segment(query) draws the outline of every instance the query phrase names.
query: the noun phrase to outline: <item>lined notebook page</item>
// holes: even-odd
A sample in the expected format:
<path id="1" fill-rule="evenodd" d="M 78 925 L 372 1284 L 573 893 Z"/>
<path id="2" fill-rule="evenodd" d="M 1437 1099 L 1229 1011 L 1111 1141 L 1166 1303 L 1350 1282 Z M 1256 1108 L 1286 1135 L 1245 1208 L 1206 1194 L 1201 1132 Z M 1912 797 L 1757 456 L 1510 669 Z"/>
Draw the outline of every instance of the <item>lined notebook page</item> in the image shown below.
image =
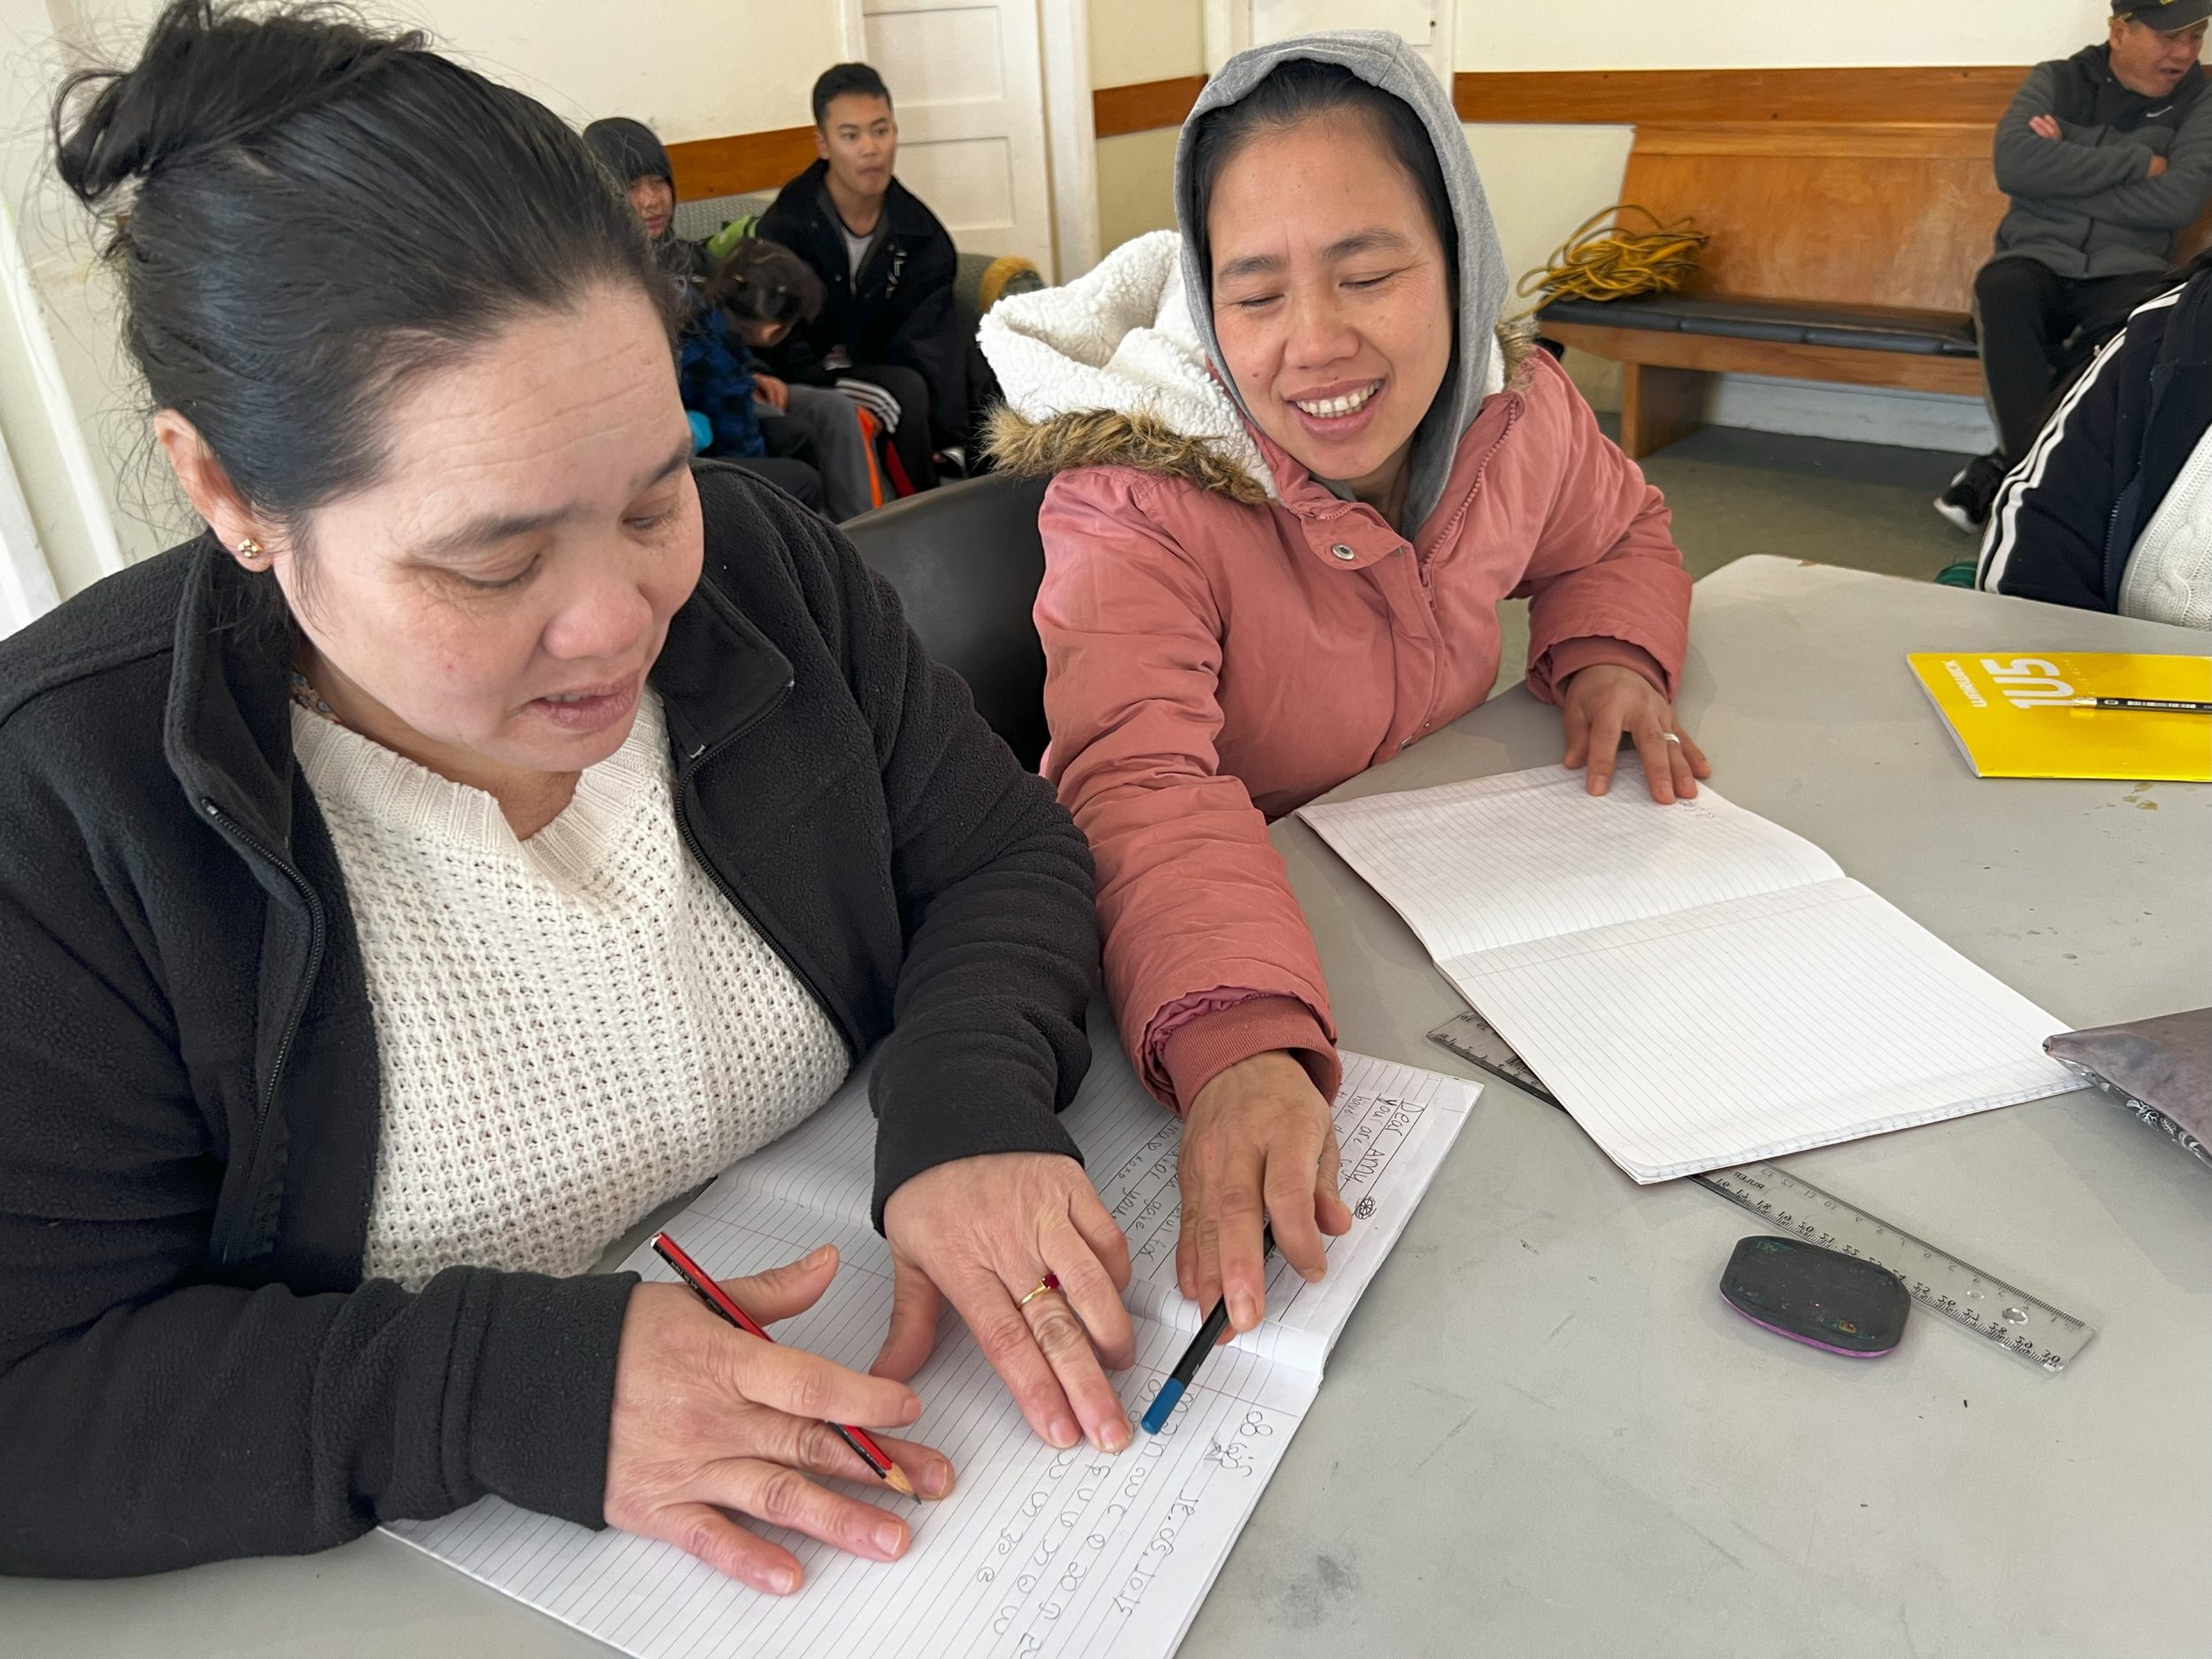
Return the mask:
<path id="1" fill-rule="evenodd" d="M 914 1381 L 926 1413 L 908 1436 L 938 1447 L 956 1463 L 960 1486 L 944 1502 L 903 1506 L 914 1529 L 910 1552 L 899 1563 L 863 1563 L 795 1534 L 769 1532 L 806 1565 L 805 1589 L 779 1601 L 734 1585 L 670 1547 L 611 1532 L 594 1532 L 488 1498 L 442 1520 L 388 1528 L 408 1542 L 588 1633 L 646 1659 L 883 1652 L 921 1659 L 973 1655 L 1167 1655 L 1180 1640 L 1319 1385 L 1318 1360 L 1410 1215 L 1478 1091 L 1461 1080 L 1349 1055 L 1336 1110 L 1348 1142 L 1346 1196 L 1356 1211 L 1353 1233 L 1333 1243 L 1331 1273 L 1318 1288 L 1291 1277 L 1271 1289 L 1270 1323 L 1211 1357 L 1159 1437 L 1143 1435 L 1118 1458 L 1039 1442 L 956 1317 L 945 1319 L 936 1353 Z M 718 1277 L 761 1271 L 827 1240 L 845 1258 L 832 1291 L 776 1335 L 859 1370 L 872 1360 L 887 1324 L 891 1287 L 889 1254 L 865 1219 L 872 1145 L 863 1072 L 806 1125 L 714 1182 L 670 1229 Z M 1166 1285 L 1165 1321 L 1137 1310 L 1138 1364 L 1115 1379 L 1133 1418 L 1141 1415 L 1187 1344 L 1200 1316 L 1173 1294 L 1172 1216 L 1177 1120 L 1141 1092 L 1110 1031 L 1093 1021 L 1104 1043 L 1067 1119 L 1110 1207 L 1147 1217 L 1145 1286 Z M 672 1277 L 647 1248 L 625 1263 L 653 1279 Z"/>
<path id="2" fill-rule="evenodd" d="M 1578 775 L 1553 767 L 1440 788 L 1302 810 L 1302 815 L 1407 920 L 1462 994 L 1509 1041 L 1607 1153 L 1640 1182 L 1663 1179 L 2057 1094 L 2074 1085 L 2039 1045 L 2060 1024 L 1840 872 L 1822 850 L 1702 787 L 1696 802 L 1659 808 L 1625 757 L 1611 795 L 1590 798 Z"/>
<path id="3" fill-rule="evenodd" d="M 1319 1285 L 1310 1285 L 1279 1259 L 1270 1263 L 1268 1325 L 1245 1340 L 1275 1349 L 1294 1342 L 1298 1363 L 1316 1370 L 1405 1222 L 1478 1094 L 1479 1085 L 1346 1051 L 1334 1115 L 1342 1160 L 1340 1187 L 1360 1224 L 1342 1239 L 1327 1240 L 1333 1270 Z M 1125 1299 L 1132 1311 L 1194 1333 L 1204 1312 L 1185 1301 L 1177 1286 L 1174 1254 L 1181 1217 L 1177 1171 L 1181 1122 L 1144 1090 L 1124 1053 L 1102 1002 L 1090 1011 L 1093 1066 L 1062 1120 L 1084 1152 L 1087 1171 L 1129 1243 L 1133 1280 Z M 871 1225 L 874 1124 L 867 1097 L 869 1063 L 864 1063 L 832 1100 L 804 1123 L 719 1178 L 694 1206 L 703 1213 L 736 1213 L 758 1200 L 777 1201 L 864 1229 Z"/>
<path id="4" fill-rule="evenodd" d="M 1665 1179 L 2042 1097 L 2076 1086 L 2039 1048 L 2058 1023 L 1855 880 L 1839 880 L 1707 906 L 1686 917 L 1651 918 L 1455 958 L 1440 965 L 1613 1159 L 1640 1182 Z"/>
<path id="5" fill-rule="evenodd" d="M 1624 755 L 1609 795 L 1590 797 L 1583 773 L 1554 766 L 1408 792 L 1299 809 L 1299 814 L 1395 907 L 1437 959 L 1832 879 L 1843 873 L 1824 850 L 1780 826 L 1733 805 L 1703 784 L 1696 799 L 1662 808 L 1650 801 L 1644 774 L 1632 756 Z"/>

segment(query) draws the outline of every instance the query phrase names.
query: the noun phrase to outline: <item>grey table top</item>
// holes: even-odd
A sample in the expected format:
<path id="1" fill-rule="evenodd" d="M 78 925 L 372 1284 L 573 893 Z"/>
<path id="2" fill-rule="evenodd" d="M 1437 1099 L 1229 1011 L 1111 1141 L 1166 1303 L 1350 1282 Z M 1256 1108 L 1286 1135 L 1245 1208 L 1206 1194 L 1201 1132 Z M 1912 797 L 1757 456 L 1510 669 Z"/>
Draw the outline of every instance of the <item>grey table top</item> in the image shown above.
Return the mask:
<path id="1" fill-rule="evenodd" d="M 1793 1170 L 2098 1325 L 2096 1340 L 2057 1378 L 1920 1317 L 1891 1357 L 1857 1362 L 1780 1340 L 1735 1316 L 1715 1294 L 1721 1265 L 1747 1219 L 1694 1184 L 1636 1187 L 1563 1115 L 1494 1082 L 1330 1362 L 1328 1381 L 1183 1647 L 1196 1658 L 1476 1652 L 1543 1655 L 2158 1657 L 2202 1650 L 2212 1534 L 2212 1176 L 2122 1111 L 2081 1093 L 1796 1156 Z M 2070 1025 L 2102 1024 L 2212 1002 L 2212 787 L 1974 780 L 1901 662 L 1907 649 L 2206 651 L 2204 634 L 1775 559 L 1745 559 L 1700 583 L 1681 707 L 1730 798 L 1820 842 L 1852 873 Z M 137 1582 L 0 1584 L 0 1649 L 33 1655 L 603 1655 L 608 1650 L 384 1538 L 309 1558 L 230 1563 Z M 1403 925 L 1302 825 L 1273 831 L 1321 946 L 1346 1046 L 1447 1071 L 1459 1068 L 1424 1035 L 1463 1008 Z M 1556 760 L 1557 716 L 1514 691 L 1338 793 L 1402 789 Z"/>

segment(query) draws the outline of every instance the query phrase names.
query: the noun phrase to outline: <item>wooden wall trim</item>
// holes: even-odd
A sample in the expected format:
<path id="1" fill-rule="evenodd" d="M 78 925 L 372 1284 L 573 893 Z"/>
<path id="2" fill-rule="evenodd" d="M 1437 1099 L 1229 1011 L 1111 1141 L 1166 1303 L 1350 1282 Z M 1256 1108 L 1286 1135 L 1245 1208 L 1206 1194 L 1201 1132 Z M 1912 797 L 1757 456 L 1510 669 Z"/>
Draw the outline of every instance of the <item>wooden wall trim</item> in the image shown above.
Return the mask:
<path id="1" fill-rule="evenodd" d="M 813 127 L 807 126 L 668 144 L 678 201 L 691 201 L 735 194 L 772 191 L 811 165 L 817 157 Z"/>
<path id="2" fill-rule="evenodd" d="M 1732 123 L 1780 121 L 1808 123 L 1921 123 L 1986 126 L 1999 117 L 2029 71 L 2026 65 L 1591 71 L 1467 72 L 1454 76 L 1454 101 L 1463 121 L 1543 124 Z M 1101 138 L 1181 124 L 1206 80 L 1194 75 L 1094 91 L 1094 128 Z"/>
<path id="3" fill-rule="evenodd" d="M 1093 95 L 1094 135 L 1101 139 L 1162 127 L 1179 127 L 1190 111 L 1208 77 L 1202 74 L 1095 89 Z"/>
<path id="4" fill-rule="evenodd" d="M 1467 72 L 1454 76 L 1454 102 L 1463 121 L 1500 123 L 1709 126 L 1747 123 L 1903 125 L 1984 129 L 1998 119 L 2028 72 L 2025 65 L 1602 71 Z M 802 127 L 669 145 L 680 200 L 773 188 L 810 164 L 815 155 L 812 127 Z M 1094 132 L 1101 139 L 1181 125 L 1206 82 L 1205 75 L 1189 75 L 1094 90 Z"/>
<path id="5" fill-rule="evenodd" d="M 1454 76 L 1454 102 L 1462 120 L 1473 122 L 1634 125 L 1652 121 L 1701 123 L 1747 122 L 1991 124 L 1999 118 L 2028 73 L 2028 66 L 1969 65 L 1671 70 L 1463 73 Z"/>

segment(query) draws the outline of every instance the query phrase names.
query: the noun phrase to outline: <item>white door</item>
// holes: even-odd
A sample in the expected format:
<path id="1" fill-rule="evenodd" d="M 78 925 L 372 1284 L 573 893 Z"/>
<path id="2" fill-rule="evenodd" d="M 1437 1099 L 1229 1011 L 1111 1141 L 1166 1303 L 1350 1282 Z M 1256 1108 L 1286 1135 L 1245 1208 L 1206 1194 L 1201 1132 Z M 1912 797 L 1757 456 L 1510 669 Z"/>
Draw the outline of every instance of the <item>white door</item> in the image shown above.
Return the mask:
<path id="1" fill-rule="evenodd" d="M 1051 280 L 1056 270 L 1037 0 L 858 0 L 864 57 L 882 75 L 892 95 L 901 133 L 896 176 L 935 212 L 963 251 L 1025 255 Z"/>
<path id="2" fill-rule="evenodd" d="M 1448 88 L 1455 66 L 1452 61 L 1453 0 L 1248 0 L 1249 44 L 1263 44 L 1320 30 L 1353 28 L 1382 29 L 1394 32 L 1423 55 Z"/>

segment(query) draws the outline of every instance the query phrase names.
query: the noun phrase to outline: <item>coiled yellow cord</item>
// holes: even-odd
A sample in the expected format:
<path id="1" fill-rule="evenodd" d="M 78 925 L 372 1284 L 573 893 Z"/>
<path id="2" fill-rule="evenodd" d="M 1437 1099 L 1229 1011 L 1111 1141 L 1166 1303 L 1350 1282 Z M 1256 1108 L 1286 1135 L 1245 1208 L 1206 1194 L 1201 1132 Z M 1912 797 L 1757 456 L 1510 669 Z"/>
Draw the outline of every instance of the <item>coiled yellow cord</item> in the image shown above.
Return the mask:
<path id="1" fill-rule="evenodd" d="M 1668 223 L 1638 204 L 1622 204 L 1603 210 L 1586 221 L 1552 255 L 1548 265 L 1525 273 L 1516 288 L 1520 297 L 1540 296 L 1519 316 L 1529 316 L 1554 299 L 1571 297 L 1601 300 L 1678 290 L 1698 267 L 1699 255 L 1710 238 L 1688 217 Z M 1654 227 L 1646 233 L 1620 229 L 1622 217 L 1636 213 Z M 1612 219 L 1613 228 L 1600 234 L 1600 227 Z"/>

